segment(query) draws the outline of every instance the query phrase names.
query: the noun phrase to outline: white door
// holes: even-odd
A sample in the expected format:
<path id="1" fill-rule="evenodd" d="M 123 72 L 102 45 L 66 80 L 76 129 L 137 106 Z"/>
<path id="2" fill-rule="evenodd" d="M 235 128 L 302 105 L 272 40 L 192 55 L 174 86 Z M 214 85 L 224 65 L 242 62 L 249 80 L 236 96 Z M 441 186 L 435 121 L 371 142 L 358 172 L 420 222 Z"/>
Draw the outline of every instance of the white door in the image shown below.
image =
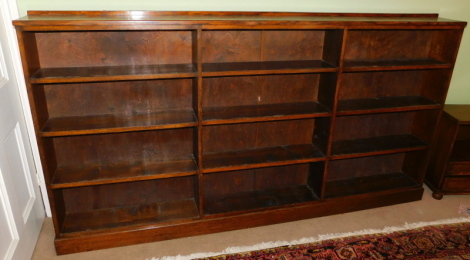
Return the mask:
<path id="1" fill-rule="evenodd" d="M 22 260 L 31 258 L 44 218 L 45 212 L 40 193 L 30 142 L 28 136 L 17 83 L 12 55 L 12 47 L 15 41 L 10 18 L 9 3 L 5 0 L 0 0 L 0 260 L 14 259 Z"/>

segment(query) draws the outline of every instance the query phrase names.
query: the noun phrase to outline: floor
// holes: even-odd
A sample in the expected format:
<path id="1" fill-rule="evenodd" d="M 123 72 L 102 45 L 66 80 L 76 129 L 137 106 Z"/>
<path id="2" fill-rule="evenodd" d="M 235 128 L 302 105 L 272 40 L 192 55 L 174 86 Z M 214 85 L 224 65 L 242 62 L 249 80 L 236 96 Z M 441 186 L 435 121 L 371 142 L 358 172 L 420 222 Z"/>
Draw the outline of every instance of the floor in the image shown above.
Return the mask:
<path id="1" fill-rule="evenodd" d="M 187 255 L 202 252 L 220 252 L 231 246 L 248 246 L 262 242 L 277 241 L 289 241 L 307 237 L 314 237 L 321 234 L 351 232 L 366 229 L 381 229 L 388 226 L 399 226 L 409 223 L 425 221 L 432 221 L 450 218 L 463 217 L 458 211 L 461 204 L 470 206 L 470 195 L 458 195 L 452 196 L 448 195 L 439 201 L 432 198 L 430 190 L 426 188 L 422 201 L 414 202 L 379 208 L 306 220 L 241 230 L 220 233 L 151 243 L 88 252 L 57 256 L 53 244 L 54 233 L 51 218 L 46 219 L 43 225 L 41 233 L 32 259 L 42 260 L 47 259 L 67 260 L 90 259 L 111 259 L 115 260 L 126 259 L 146 259 L 159 258 L 164 256 Z"/>

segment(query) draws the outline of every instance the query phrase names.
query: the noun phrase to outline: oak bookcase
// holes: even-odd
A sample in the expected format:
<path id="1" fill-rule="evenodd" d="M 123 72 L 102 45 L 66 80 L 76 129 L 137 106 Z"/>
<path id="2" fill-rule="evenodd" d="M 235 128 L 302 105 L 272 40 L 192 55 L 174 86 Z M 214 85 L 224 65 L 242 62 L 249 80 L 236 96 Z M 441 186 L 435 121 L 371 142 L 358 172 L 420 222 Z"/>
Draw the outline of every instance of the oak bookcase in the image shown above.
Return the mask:
<path id="1" fill-rule="evenodd" d="M 56 233 L 55 245 L 58 254 L 63 254 L 238 229 L 328 215 L 419 200 L 423 193 L 424 173 L 451 77 L 465 23 L 440 18 L 435 14 L 346 14 L 227 12 L 174 12 L 30 11 L 27 16 L 15 21 L 35 127 Z"/>

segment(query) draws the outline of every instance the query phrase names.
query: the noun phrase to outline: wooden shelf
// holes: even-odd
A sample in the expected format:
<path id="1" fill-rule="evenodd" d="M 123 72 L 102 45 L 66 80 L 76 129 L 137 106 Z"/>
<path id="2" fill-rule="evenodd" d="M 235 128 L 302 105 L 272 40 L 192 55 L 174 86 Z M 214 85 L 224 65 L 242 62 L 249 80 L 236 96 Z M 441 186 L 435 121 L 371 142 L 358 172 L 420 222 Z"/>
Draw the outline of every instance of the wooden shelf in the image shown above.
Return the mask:
<path id="1" fill-rule="evenodd" d="M 363 99 L 339 100 L 337 108 L 337 115 L 349 115 L 371 113 L 396 112 L 405 111 L 419 110 L 430 109 L 436 109 L 440 107 L 440 104 L 420 96 L 403 96 L 399 97 L 386 97 Z"/>
<path id="2" fill-rule="evenodd" d="M 240 211 L 250 211 L 295 204 L 299 203 L 310 202 L 319 200 L 316 194 L 307 186 L 299 186 L 297 187 L 269 190 L 262 190 L 243 192 L 232 194 L 222 197 L 217 196 L 205 198 L 204 212 L 208 215 L 221 214 Z"/>
<path id="3" fill-rule="evenodd" d="M 148 130 L 191 127 L 197 126 L 197 120 L 193 110 L 189 109 L 185 110 L 171 110 L 147 114 L 140 114 L 127 116 L 125 115 L 103 115 L 76 117 L 70 117 L 50 118 L 45 124 L 41 132 L 41 137 L 67 136 L 106 133 L 113 133 L 133 131 Z"/>
<path id="4" fill-rule="evenodd" d="M 273 104 L 242 106 L 220 107 L 215 107 L 203 108 L 203 125 L 223 124 L 232 123 L 253 122 L 266 121 L 309 118 L 330 116 L 331 114 L 327 108 L 317 102 L 304 102 L 302 103 Z"/>
<path id="5" fill-rule="evenodd" d="M 202 75 L 207 77 L 214 76 L 250 75 L 277 74 L 300 73 L 330 72 L 338 72 L 338 68 L 322 60 L 306 60 L 304 61 L 273 61 L 251 62 L 238 62 L 216 63 L 204 63 Z"/>
<path id="6" fill-rule="evenodd" d="M 376 155 L 394 153 L 427 149 L 429 145 L 412 134 L 404 134 L 400 135 L 384 136 L 379 137 L 337 141 L 333 142 L 332 147 L 332 159 L 341 159 L 358 157 Z"/>
<path id="7" fill-rule="evenodd" d="M 430 69 L 447 68 L 451 68 L 452 64 L 444 62 L 430 58 L 411 58 L 409 59 L 375 59 L 367 60 L 363 59 L 357 60 L 345 60 L 343 70 L 344 72 L 365 71 L 395 70 L 416 69 Z"/>
<path id="8" fill-rule="evenodd" d="M 453 163 L 466 163 L 470 162 L 470 140 L 456 140 L 453 145 L 452 152 L 450 158 L 450 162 Z"/>
<path id="9" fill-rule="evenodd" d="M 178 160 L 155 162 L 150 162 L 124 163 L 117 165 L 100 165 L 92 166 L 70 167 L 58 167 L 55 172 L 54 177 L 51 183 L 51 188 L 54 189 L 76 187 L 85 186 L 106 184 L 136 181 L 156 179 L 177 177 L 193 175 L 197 174 L 197 166 L 193 157 L 192 158 Z"/>
<path id="10" fill-rule="evenodd" d="M 97 209 L 88 211 L 67 213 L 65 219 L 63 227 L 61 231 L 62 235 L 77 232 L 91 232 L 103 229 L 109 229 L 118 228 L 135 225 L 163 223 L 199 218 L 198 209 L 194 199 L 187 199 L 154 203 L 134 205 L 112 208 Z"/>
<path id="11" fill-rule="evenodd" d="M 302 144 L 298 145 L 294 145 L 270 147 L 231 151 L 204 154 L 203 169 L 203 173 L 237 170 L 261 167 L 285 165 L 291 164 L 312 162 L 325 160 L 324 154 L 316 147 L 312 144 Z"/>
<path id="12" fill-rule="evenodd" d="M 44 68 L 40 69 L 29 79 L 32 84 L 68 83 L 79 82 L 113 81 L 124 80 L 137 80 L 152 79 L 175 78 L 184 78 L 197 77 L 197 71 L 193 64 L 163 64 L 159 65 L 140 65 L 118 66 L 94 67 L 80 67 L 58 68 Z"/>
<path id="13" fill-rule="evenodd" d="M 396 172 L 392 173 L 388 173 L 370 176 L 353 178 L 330 181 L 326 181 L 326 187 L 325 198 L 327 199 L 343 197 L 356 195 L 370 193 L 408 188 L 415 188 L 421 186 L 410 178 L 408 175 L 402 172 Z"/>

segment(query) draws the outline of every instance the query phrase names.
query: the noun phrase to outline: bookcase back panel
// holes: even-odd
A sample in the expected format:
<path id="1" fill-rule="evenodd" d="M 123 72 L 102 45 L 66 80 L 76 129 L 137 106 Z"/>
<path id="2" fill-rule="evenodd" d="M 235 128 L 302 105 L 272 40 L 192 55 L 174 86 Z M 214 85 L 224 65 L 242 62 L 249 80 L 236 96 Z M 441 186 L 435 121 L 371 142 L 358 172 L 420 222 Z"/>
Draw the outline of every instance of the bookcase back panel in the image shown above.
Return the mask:
<path id="1" fill-rule="evenodd" d="M 335 160 L 330 162 L 329 167 L 329 171 L 327 175 L 327 181 L 333 180 L 348 179 L 375 175 L 402 171 L 402 167 L 405 156 L 405 153 L 398 153 L 398 154 L 375 156 L 364 157 L 351 159 Z"/>
<path id="2" fill-rule="evenodd" d="M 425 58 L 429 57 L 430 47 L 434 38 L 435 31 L 431 30 L 349 30 L 347 36 L 344 58 L 347 59 L 391 59 L 395 58 L 399 59 L 410 58 Z"/>
<path id="3" fill-rule="evenodd" d="M 193 153 L 193 144 L 194 132 L 192 128 L 185 128 L 181 129 L 177 129 L 153 131 L 136 132 L 98 135 L 90 135 L 54 138 L 55 153 L 57 157 L 57 165 L 62 166 L 99 165 L 128 164 L 137 163 L 154 162 L 187 158 Z"/>
<path id="4" fill-rule="evenodd" d="M 134 81 L 100 82 L 90 83 L 64 84 L 44 85 L 49 117 L 83 116 L 94 115 L 117 114 L 125 115 L 146 114 L 158 111 L 182 109 L 192 109 L 192 79 L 172 79 L 168 80 Z"/>
<path id="5" fill-rule="evenodd" d="M 196 177 L 192 176 L 164 179 L 124 183 L 102 185 L 64 189 L 63 194 L 67 213 L 85 211 L 99 209 L 113 208 L 138 204 L 146 204 L 166 201 L 187 199 L 195 197 Z"/>
<path id="6" fill-rule="evenodd" d="M 203 31 L 203 62 L 239 62 L 262 61 L 301 60 L 319 60 L 323 59 L 323 51 L 325 36 L 325 30 L 254 30 L 225 30 L 221 31 Z"/>
<path id="7" fill-rule="evenodd" d="M 278 189 L 303 185 L 307 185 L 309 164 L 297 164 L 299 165 L 294 165 L 271 167 L 252 169 L 209 174 L 204 174 L 204 194 L 207 196 L 224 196 L 235 193 L 262 190 Z"/>
<path id="8" fill-rule="evenodd" d="M 297 31 L 283 30 L 279 31 L 273 30 L 266 30 L 263 35 L 263 46 L 261 55 L 262 61 L 289 60 L 314 60 L 323 59 L 323 52 L 325 37 L 325 31 L 321 30 L 295 30 Z"/>
<path id="9" fill-rule="evenodd" d="M 343 116 L 337 118 L 333 137 L 334 141 L 353 139 L 378 137 L 383 136 L 403 134 L 411 133 L 414 116 L 414 112 L 409 112 L 407 113 L 392 113 L 376 114 L 352 116 Z"/>
<path id="10" fill-rule="evenodd" d="M 269 167 L 256 169 L 256 173 L 254 177 L 254 190 L 263 190 L 278 189 L 282 188 L 299 186 L 308 184 L 310 164 L 297 164 L 295 165 L 282 166 L 274 167 Z M 317 175 L 321 175 L 323 172 L 316 172 Z"/>
<path id="11" fill-rule="evenodd" d="M 40 64 L 41 68 L 80 67 L 134 65 L 167 64 L 192 63 L 193 60 L 192 35 L 191 31 L 90 31 L 86 32 L 73 32 L 35 33 Z"/>
<path id="12" fill-rule="evenodd" d="M 330 164 L 330 171 L 328 174 L 325 193 L 325 198 L 336 198 L 346 196 L 365 194 L 371 194 L 379 192 L 384 192 L 392 190 L 421 187 L 421 180 L 415 178 L 422 174 L 423 160 L 426 153 L 422 151 L 417 152 L 410 152 L 402 154 L 394 154 L 333 161 Z M 414 165 L 420 165 L 417 167 L 409 167 L 410 160 L 417 160 Z"/>
<path id="13" fill-rule="evenodd" d="M 342 77 L 338 100 L 341 100 L 371 98 L 384 97 L 407 96 L 419 96 L 423 87 L 423 79 L 427 72 L 423 70 L 416 70 L 414 71 L 393 71 L 371 72 L 344 73 Z"/>
<path id="14" fill-rule="evenodd" d="M 203 79 L 202 102 L 203 107 L 235 106 L 258 104 L 258 97 L 262 91 L 261 83 L 260 85 L 261 76 L 235 76 L 233 77 L 212 77 Z"/>
<path id="15" fill-rule="evenodd" d="M 203 31 L 202 34 L 203 41 L 202 50 L 202 62 L 233 62 L 256 61 L 261 61 L 261 47 L 262 35 L 261 31 L 253 30 L 225 30 L 223 31 Z"/>
<path id="16" fill-rule="evenodd" d="M 314 190 L 317 186 L 321 186 L 322 167 L 315 167 L 315 165 L 324 164 L 320 163 L 302 164 L 274 167 L 261 168 L 252 170 L 238 171 L 210 174 L 204 175 L 204 211 L 206 215 L 230 213 L 241 211 L 257 211 L 272 207 L 278 207 L 315 201 L 319 199 L 318 195 Z"/>
<path id="17" fill-rule="evenodd" d="M 203 153 L 226 151 L 264 147 L 268 147 L 284 145 L 303 144 L 308 144 L 312 143 L 314 124 L 314 119 L 307 119 L 305 120 L 279 121 L 267 122 L 222 125 L 204 126 L 202 133 L 202 139 Z"/>
<path id="18" fill-rule="evenodd" d="M 285 103 L 306 102 L 310 102 L 317 101 L 320 74 L 294 74 L 292 75 L 279 75 L 257 76 L 225 77 L 220 77 L 204 78 L 203 83 L 203 93 L 202 97 L 203 107 L 216 107 L 267 104 Z"/>

